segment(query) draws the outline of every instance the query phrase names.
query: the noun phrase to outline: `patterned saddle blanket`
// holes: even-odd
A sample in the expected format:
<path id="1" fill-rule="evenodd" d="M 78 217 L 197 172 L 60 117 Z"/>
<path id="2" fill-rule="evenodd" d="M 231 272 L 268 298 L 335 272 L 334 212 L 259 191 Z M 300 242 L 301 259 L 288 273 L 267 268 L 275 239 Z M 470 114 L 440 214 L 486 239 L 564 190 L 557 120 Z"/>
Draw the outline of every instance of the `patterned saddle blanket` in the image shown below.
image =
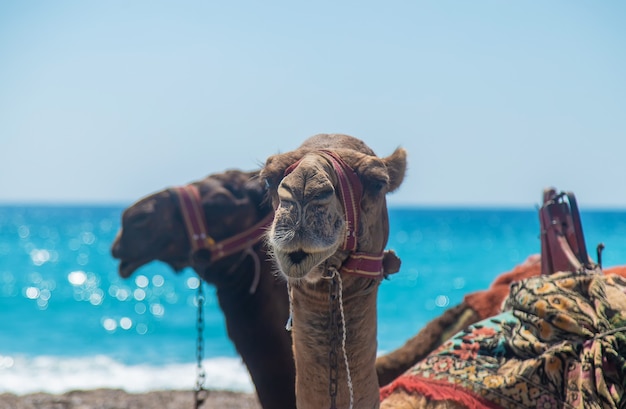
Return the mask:
<path id="1" fill-rule="evenodd" d="M 422 395 L 432 400 L 451 400 L 470 408 L 626 408 L 624 393 L 626 386 L 626 279 L 620 276 L 589 273 L 560 272 L 555 274 L 530 278 L 513 283 L 500 314 L 474 324 L 456 335 L 389 385 L 381 389 L 381 400 L 399 390 L 412 394 Z"/>

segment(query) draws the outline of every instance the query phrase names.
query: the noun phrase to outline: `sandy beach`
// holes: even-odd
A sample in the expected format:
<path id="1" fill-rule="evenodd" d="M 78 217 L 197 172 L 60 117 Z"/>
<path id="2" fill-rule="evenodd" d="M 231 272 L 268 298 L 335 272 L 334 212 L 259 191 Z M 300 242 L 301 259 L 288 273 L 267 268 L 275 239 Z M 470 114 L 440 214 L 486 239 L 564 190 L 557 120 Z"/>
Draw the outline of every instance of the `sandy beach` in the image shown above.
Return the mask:
<path id="1" fill-rule="evenodd" d="M 0 395 L 0 409 L 156 409 L 194 409 L 194 391 L 157 391 L 142 393 L 130 393 L 117 389 L 95 389 L 97 390 L 73 391 L 61 394 L 37 393 L 22 395 L 17 395 L 5 393 Z M 255 394 L 224 391 L 209 391 L 207 398 L 201 409 L 219 408 L 240 409 L 261 409 Z"/>

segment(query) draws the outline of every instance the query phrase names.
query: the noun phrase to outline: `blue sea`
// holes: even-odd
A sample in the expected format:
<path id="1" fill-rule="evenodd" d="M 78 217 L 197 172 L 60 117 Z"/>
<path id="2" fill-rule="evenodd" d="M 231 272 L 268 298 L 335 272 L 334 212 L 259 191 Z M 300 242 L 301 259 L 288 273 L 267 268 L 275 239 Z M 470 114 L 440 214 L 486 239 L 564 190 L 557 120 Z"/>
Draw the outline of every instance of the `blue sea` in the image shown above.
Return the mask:
<path id="1" fill-rule="evenodd" d="M 118 278 L 116 261 L 110 256 L 110 246 L 119 228 L 123 206 L 5 206 L 0 206 L 0 392 L 26 393 L 40 391 L 57 393 L 75 389 L 111 387 L 137 392 L 159 389 L 193 389 L 196 376 L 196 308 L 194 303 L 198 281 L 191 269 L 175 275 L 165 264 L 154 262 L 143 267 L 126 280 Z M 497 275 L 510 270 L 529 256 L 540 252 L 538 209 L 390 208 L 391 233 L 388 248 L 394 249 L 402 260 L 402 270 L 382 283 L 379 294 L 379 354 L 401 346 L 430 320 L 461 301 L 465 294 L 486 288 Z M 205 284 L 205 361 L 207 387 L 252 392 L 253 387 L 245 369 L 228 339 L 213 288 Z M 603 265 L 608 266 L 626 264 L 626 211 L 582 211 L 582 219 L 588 250 L 595 257 L 596 244 L 604 242 Z"/>

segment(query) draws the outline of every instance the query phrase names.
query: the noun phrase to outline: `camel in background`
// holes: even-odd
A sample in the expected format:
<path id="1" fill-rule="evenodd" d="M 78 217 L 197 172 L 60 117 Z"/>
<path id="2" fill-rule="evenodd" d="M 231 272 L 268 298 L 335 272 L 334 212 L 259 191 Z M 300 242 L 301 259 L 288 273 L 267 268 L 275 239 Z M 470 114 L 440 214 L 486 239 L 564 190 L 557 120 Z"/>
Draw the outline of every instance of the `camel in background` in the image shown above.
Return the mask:
<path id="1" fill-rule="evenodd" d="M 393 253 L 384 251 L 388 239 L 389 225 L 385 195 L 397 189 L 403 181 L 406 168 L 406 151 L 400 147 L 389 157 L 379 158 L 361 141 L 350 136 L 321 134 L 307 139 L 297 150 L 269 157 L 260 176 L 267 181 L 275 210 L 275 217 L 268 235 L 268 240 L 280 270 L 287 279 L 292 306 L 294 356 L 296 364 L 296 396 L 298 409 L 338 407 L 375 408 L 379 407 L 379 390 L 375 363 L 377 347 L 377 295 L 385 264 L 399 262 Z"/>
<path id="2" fill-rule="evenodd" d="M 192 183 L 184 188 L 162 190 L 139 200 L 124 211 L 122 218 L 122 226 L 111 248 L 112 255 L 119 260 L 119 275 L 127 279 L 140 267 L 155 260 L 164 262 L 177 272 L 189 266 L 206 282 L 216 287 L 219 305 L 224 314 L 228 334 L 249 371 L 261 405 L 266 409 L 295 408 L 294 382 L 295 371 L 291 348 L 291 335 L 284 329 L 288 316 L 288 297 L 285 283 L 274 274 L 275 267 L 267 254 L 265 243 L 260 239 L 271 220 L 273 210 L 266 198 L 266 188 L 258 178 L 258 172 L 229 171 L 214 174 Z M 181 200 L 187 200 L 192 209 L 200 209 L 195 216 L 201 220 L 207 237 L 201 237 L 204 233 L 189 237 Z"/>

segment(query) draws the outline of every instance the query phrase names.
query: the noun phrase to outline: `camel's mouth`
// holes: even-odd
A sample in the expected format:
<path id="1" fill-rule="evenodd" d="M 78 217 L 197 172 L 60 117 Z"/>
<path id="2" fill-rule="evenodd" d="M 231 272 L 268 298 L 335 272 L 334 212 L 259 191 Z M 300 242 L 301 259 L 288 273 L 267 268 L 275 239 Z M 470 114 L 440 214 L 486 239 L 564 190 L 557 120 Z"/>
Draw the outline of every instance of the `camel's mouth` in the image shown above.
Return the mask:
<path id="1" fill-rule="evenodd" d="M 302 278 L 306 275 L 335 252 L 335 246 L 321 251 L 313 252 L 308 252 L 301 249 L 294 251 L 287 251 L 275 250 L 275 257 L 278 263 L 280 269 L 284 275 L 290 278 Z"/>
<path id="2" fill-rule="evenodd" d="M 137 269 L 146 264 L 151 260 L 132 261 L 122 260 L 119 265 L 118 271 L 120 276 L 123 278 L 127 278 L 131 276 Z"/>
<path id="3" fill-rule="evenodd" d="M 287 255 L 293 264 L 298 264 L 305 260 L 308 255 L 309 254 L 302 250 L 297 250 L 299 251 L 292 252 L 287 254 Z"/>

